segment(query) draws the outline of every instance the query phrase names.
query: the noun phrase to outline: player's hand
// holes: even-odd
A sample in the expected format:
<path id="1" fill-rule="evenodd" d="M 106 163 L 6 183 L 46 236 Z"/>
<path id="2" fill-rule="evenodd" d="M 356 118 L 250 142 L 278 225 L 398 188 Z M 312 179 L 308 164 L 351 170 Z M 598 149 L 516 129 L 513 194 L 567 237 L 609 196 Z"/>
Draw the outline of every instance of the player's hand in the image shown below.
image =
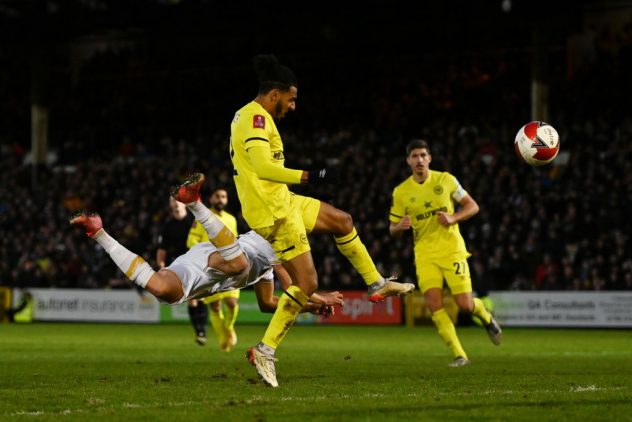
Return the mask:
<path id="1" fill-rule="evenodd" d="M 439 212 L 437 215 L 438 222 L 445 227 L 448 227 L 453 224 L 456 223 L 456 218 L 452 215 L 448 214 L 444 212 Z"/>
<path id="2" fill-rule="evenodd" d="M 335 314 L 335 309 L 333 306 L 327 305 L 323 305 L 321 308 L 321 313 L 319 314 L 326 318 L 329 317 L 334 316 Z"/>
<path id="3" fill-rule="evenodd" d="M 319 299 L 321 299 L 321 303 L 328 306 L 344 306 L 343 295 L 337 291 L 332 292 L 319 292 Z"/>
<path id="4" fill-rule="evenodd" d="M 334 307 L 330 305 L 318 304 L 312 304 L 315 306 L 309 312 L 315 315 L 319 315 L 325 317 L 330 317 L 334 315 L 335 315 L 335 309 Z"/>
<path id="5" fill-rule="evenodd" d="M 399 230 L 404 231 L 409 230 L 411 227 L 412 222 L 410 216 L 407 215 L 406 214 L 398 224 L 398 226 Z"/>
<path id="6" fill-rule="evenodd" d="M 313 184 L 317 185 L 330 184 L 336 185 L 340 183 L 340 173 L 338 169 L 334 167 L 324 168 L 317 170 L 313 170 L 308 172 L 308 184 Z"/>

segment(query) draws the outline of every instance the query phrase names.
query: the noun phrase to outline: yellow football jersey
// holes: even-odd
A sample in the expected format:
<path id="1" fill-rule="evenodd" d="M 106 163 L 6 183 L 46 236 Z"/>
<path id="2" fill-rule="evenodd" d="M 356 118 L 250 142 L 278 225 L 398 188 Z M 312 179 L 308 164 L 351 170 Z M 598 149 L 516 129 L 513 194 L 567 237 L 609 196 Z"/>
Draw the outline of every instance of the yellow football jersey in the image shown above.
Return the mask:
<path id="1" fill-rule="evenodd" d="M 269 148 L 272 164 L 280 168 L 284 168 L 283 142 L 271 115 L 259 104 L 253 101 L 237 111 L 231 125 L 230 155 L 234 166 L 234 179 L 244 218 L 250 227 L 254 229 L 272 226 L 276 220 L 283 218 L 287 215 L 290 201 L 290 193 L 287 184 L 263 180 L 257 176 L 248 150 L 254 146 Z M 297 170 L 295 174 L 296 183 L 300 183 L 301 172 Z"/>
<path id="2" fill-rule="evenodd" d="M 417 183 L 411 176 L 394 189 L 389 219 L 392 223 L 398 223 L 406 215 L 410 216 L 414 240 L 415 254 L 423 259 L 433 260 L 432 259 L 448 257 L 466 257 L 470 255 L 467 251 L 464 240 L 460 233 L 458 223 L 445 228 L 438 222 L 437 214 L 442 211 L 450 214 L 454 214 L 454 201 L 459 201 L 468 194 L 461 186 L 455 177 L 449 173 L 430 170 L 428 179 L 423 183 Z"/>
<path id="3" fill-rule="evenodd" d="M 194 220 L 188 234 L 187 241 L 187 249 L 199 243 L 210 241 L 207 233 L 203 226 Z M 214 210 L 211 210 L 215 216 L 222 221 L 236 237 L 238 233 L 237 226 L 237 221 L 235 217 L 226 211 L 222 211 L 218 213 Z"/>

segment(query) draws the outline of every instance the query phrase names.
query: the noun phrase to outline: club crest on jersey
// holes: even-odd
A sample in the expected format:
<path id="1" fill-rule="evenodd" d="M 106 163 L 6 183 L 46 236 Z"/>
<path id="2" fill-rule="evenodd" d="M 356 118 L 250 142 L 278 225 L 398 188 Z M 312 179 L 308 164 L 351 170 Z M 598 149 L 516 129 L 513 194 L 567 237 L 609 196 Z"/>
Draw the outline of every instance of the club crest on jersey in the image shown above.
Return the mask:
<path id="1" fill-rule="evenodd" d="M 434 185 L 433 192 L 437 195 L 441 195 L 443 192 L 443 187 L 440 185 L 436 185 L 435 187 Z"/>
<path id="2" fill-rule="evenodd" d="M 254 115 L 253 118 L 253 128 L 256 128 L 265 129 L 265 117 L 262 115 Z"/>

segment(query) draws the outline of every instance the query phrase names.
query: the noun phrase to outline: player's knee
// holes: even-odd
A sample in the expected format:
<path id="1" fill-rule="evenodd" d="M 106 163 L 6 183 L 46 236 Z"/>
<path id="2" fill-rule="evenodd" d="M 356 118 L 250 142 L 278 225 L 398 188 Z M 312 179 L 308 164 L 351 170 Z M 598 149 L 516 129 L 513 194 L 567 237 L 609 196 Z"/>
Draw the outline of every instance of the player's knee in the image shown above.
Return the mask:
<path id="1" fill-rule="evenodd" d="M 473 305 L 463 304 L 459 304 L 459 308 L 461 312 L 468 313 L 472 313 L 473 311 Z"/>
<path id="2" fill-rule="evenodd" d="M 241 273 L 248 268 L 248 260 L 245 255 L 246 254 L 242 254 L 237 257 L 231 260 L 226 262 L 226 268 L 225 272 L 230 275 L 236 275 Z"/>
<path id="3" fill-rule="evenodd" d="M 474 309 L 474 305 L 472 300 L 467 298 L 460 298 L 456 300 L 457 305 L 460 311 L 466 313 L 472 313 Z"/>
<path id="4" fill-rule="evenodd" d="M 308 296 L 315 292 L 318 288 L 318 284 L 317 275 L 315 271 L 304 274 L 300 277 L 293 283 L 303 291 Z"/>
<path id="5" fill-rule="evenodd" d="M 338 235 L 344 235 L 348 234 L 352 231 L 354 227 L 353 218 L 349 213 L 339 210 L 339 214 L 337 217 Z"/>
<path id="6" fill-rule="evenodd" d="M 443 308 L 443 304 L 441 296 L 439 296 L 435 297 L 434 295 L 430 295 L 426 294 L 425 297 L 426 304 L 430 310 L 430 311 L 434 313 Z"/>
<path id="7" fill-rule="evenodd" d="M 275 302 L 269 301 L 262 299 L 258 299 L 258 304 L 259 308 L 262 313 L 273 313 L 276 311 L 277 307 L 277 303 Z"/>
<path id="8" fill-rule="evenodd" d="M 306 284 L 307 288 L 305 292 L 308 296 L 315 292 L 317 290 L 318 286 L 318 281 L 316 273 L 314 272 L 313 276 L 308 279 Z"/>

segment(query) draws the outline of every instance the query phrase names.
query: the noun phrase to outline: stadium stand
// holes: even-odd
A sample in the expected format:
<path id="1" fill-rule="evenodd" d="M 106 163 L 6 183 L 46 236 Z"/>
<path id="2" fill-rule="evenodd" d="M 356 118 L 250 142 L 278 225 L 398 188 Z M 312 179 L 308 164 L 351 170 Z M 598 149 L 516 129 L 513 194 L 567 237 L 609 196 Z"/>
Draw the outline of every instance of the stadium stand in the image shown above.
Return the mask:
<path id="1" fill-rule="evenodd" d="M 433 168 L 451 171 L 480 204 L 481 213 L 460 226 L 472 253 L 471 267 L 487 290 L 632 290 L 632 229 L 627 212 L 632 205 L 632 121 L 621 105 L 629 102 L 632 41 L 632 28 L 628 25 L 612 41 L 611 34 L 594 33 L 594 58 L 571 68 L 563 50 L 553 51 L 550 58 L 551 122 L 561 135 L 562 152 L 554 164 L 538 170 L 519 163 L 512 146 L 516 130 L 529 119 L 530 66 L 524 49 L 495 48 L 482 54 L 471 48 L 455 53 L 432 51 L 421 60 L 411 53 L 368 57 L 364 51 L 352 56 L 330 53 L 325 64 L 317 61 L 318 54 L 284 54 L 299 76 L 300 92 L 297 112 L 280 125 L 285 140 L 287 167 L 315 168 L 325 163 L 340 166 L 346 183 L 333 191 L 296 187 L 351 213 L 367 247 L 383 274 L 397 273 L 405 281 L 414 280 L 412 242 L 389 238 L 387 217 L 392 188 L 407 176 L 403 145 L 415 137 L 427 138 L 433 149 Z M 83 208 L 98 210 L 116 239 L 152 262 L 160 226 L 167 216 L 163 200 L 169 188 L 191 170 L 204 171 L 212 183 L 228 188 L 230 197 L 235 196 L 227 150 L 229 123 L 236 106 L 254 94 L 254 78 L 245 54 L 243 63 L 227 62 L 228 53 L 191 63 L 177 46 L 138 41 L 140 36 L 126 33 L 125 43 L 110 40 L 78 64 L 67 63 L 67 58 L 52 54 L 50 67 L 65 84 L 50 84 L 50 149 L 47 164 L 34 170 L 29 152 L 30 99 L 22 88 L 30 83 L 22 71 L 26 56 L 7 50 L 0 51 L 0 114 L 5 122 L 0 129 L 0 284 L 18 287 L 129 287 L 105 254 L 67 224 L 72 211 Z M 361 289 L 364 285 L 327 236 L 314 236 L 311 241 L 321 286 L 325 289 Z M 239 216 L 237 200 L 230 211 Z M 237 81 L 250 81 L 253 86 L 240 86 Z"/>

